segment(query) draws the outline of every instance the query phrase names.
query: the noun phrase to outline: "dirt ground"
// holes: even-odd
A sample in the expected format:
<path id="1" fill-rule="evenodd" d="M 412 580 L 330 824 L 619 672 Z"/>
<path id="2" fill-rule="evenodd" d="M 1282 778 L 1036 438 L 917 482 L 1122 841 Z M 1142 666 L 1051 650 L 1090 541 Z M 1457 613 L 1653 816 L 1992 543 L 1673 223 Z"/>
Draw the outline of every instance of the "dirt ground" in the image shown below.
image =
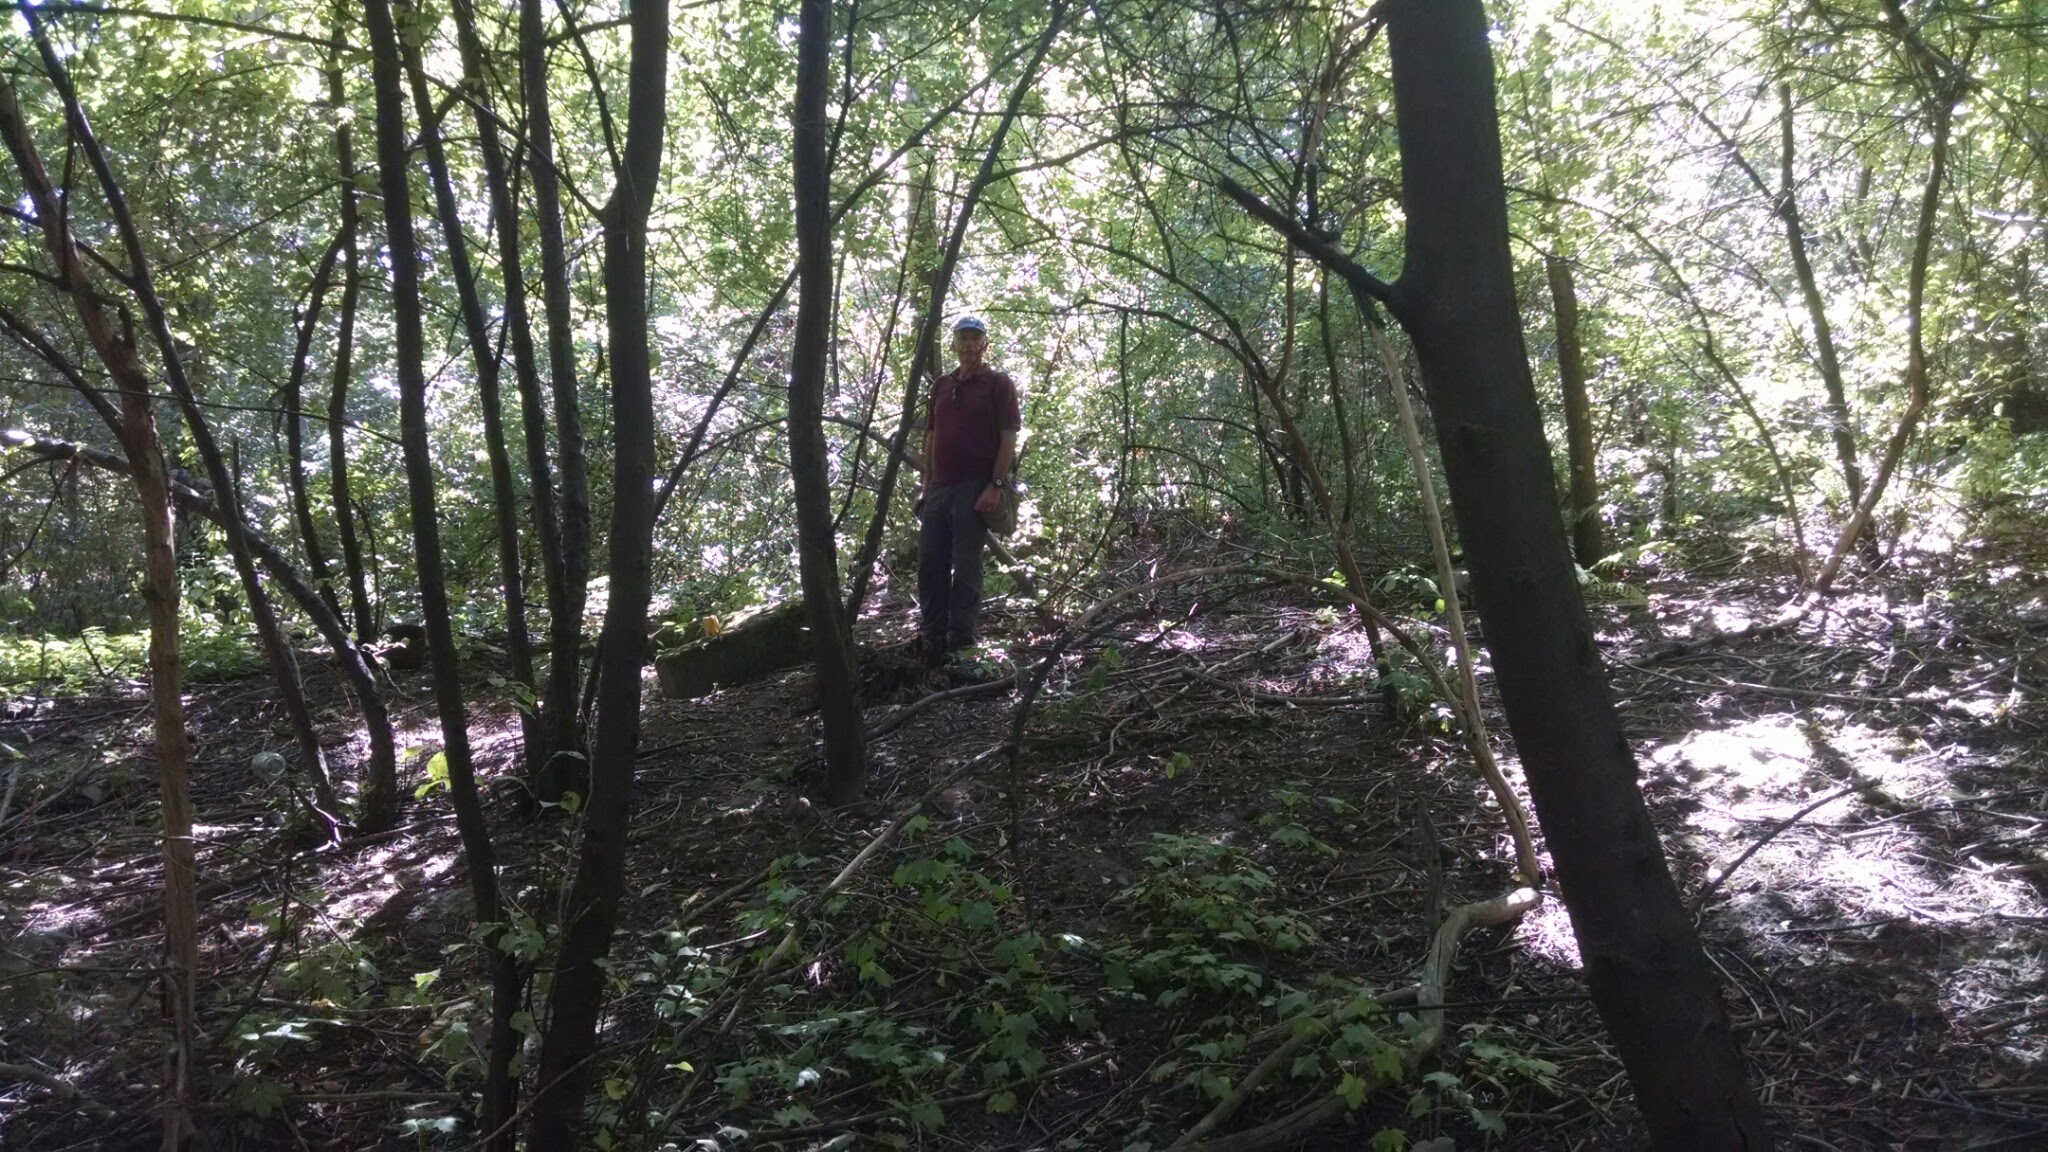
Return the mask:
<path id="1" fill-rule="evenodd" d="M 874 739 L 868 801 L 831 815 L 798 798 L 816 727 L 802 672 L 690 702 L 649 699 L 601 1097 L 620 1147 L 1164 1148 L 1270 1049 L 1291 1006 L 1412 983 L 1435 904 L 1488 899 L 1515 886 L 1503 820 L 1448 732 L 1356 696 L 1370 656 L 1353 620 L 1292 593 L 1203 584 L 1161 596 L 1053 669 L 1012 771 L 1001 754 L 1016 703 L 1008 687 L 902 710 L 926 692 L 903 658 L 900 604 L 863 623 Z M 2048 715 L 2041 710 L 2048 622 L 2018 580 L 1970 585 L 1911 571 L 1838 599 L 1794 634 L 1701 643 L 1783 603 L 1785 584 L 1769 576 L 1641 574 L 1647 605 L 1608 598 L 1593 609 L 1652 807 L 1783 1146 L 1839 1150 L 2048 1149 Z M 266 682 L 192 686 L 204 959 L 206 1137 L 218 1148 L 470 1147 L 452 1118 L 477 1079 L 464 1058 L 481 982 L 451 814 L 440 794 L 411 801 L 398 832 L 337 848 L 292 839 L 289 792 L 249 766 L 256 751 L 288 747 Z M 32 772 L 0 831 L 0 1066 L 0 1143 L 22 1151 L 153 1146 L 159 875 L 144 703 L 136 685 L 84 698 L 10 703 L 0 737 L 29 753 Z M 1396 1089 L 1294 1146 L 1354 1149 L 1388 1126 L 1441 1148 L 1624 1149 L 1644 1144 L 1625 1082 L 1578 980 L 1570 925 L 1554 894 L 1521 922 L 1468 937 L 1447 996 L 1452 1042 L 1433 1069 L 1458 1088 Z M 520 821 L 512 798 L 513 717 L 478 666 L 479 759 L 516 899 L 545 926 L 571 850 L 564 820 Z M 1329 1067 L 1271 1080 L 1222 1131 L 1251 1127 L 1331 1090 Z M 990 668 L 1030 667 L 1053 638 L 998 605 Z M 336 676 L 307 659 L 339 766 L 359 758 Z M 394 684 L 404 747 L 437 743 L 424 678 Z M 828 880 L 928 793 L 927 815 L 830 894 Z M 1147 983 L 1147 955 L 1216 972 Z M 976 1071 L 925 1068 L 897 1050 L 982 1062 Z M 794 948 L 760 966 L 793 924 Z"/>

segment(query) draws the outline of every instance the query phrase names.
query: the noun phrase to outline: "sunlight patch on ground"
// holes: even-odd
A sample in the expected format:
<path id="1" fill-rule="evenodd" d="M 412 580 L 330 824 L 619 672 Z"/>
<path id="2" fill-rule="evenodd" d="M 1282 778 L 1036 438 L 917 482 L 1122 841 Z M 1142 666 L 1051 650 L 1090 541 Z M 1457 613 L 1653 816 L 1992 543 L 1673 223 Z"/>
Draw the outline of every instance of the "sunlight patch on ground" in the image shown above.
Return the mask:
<path id="1" fill-rule="evenodd" d="M 1535 957 L 1572 971 L 1582 969 L 1582 960 L 1566 906 L 1553 895 L 1520 920 L 1515 935 L 1516 944 Z"/>
<path id="2" fill-rule="evenodd" d="M 1825 961 L 1912 964 L 1923 954 L 1944 955 L 1950 975 L 1932 993 L 1943 1016 L 1954 1023 L 1979 1017 L 1988 1005 L 2023 998 L 2040 976 L 2044 957 L 2032 930 L 2013 932 L 2014 924 L 2048 916 L 2048 905 L 2010 860 L 1969 856 L 1960 865 L 1949 861 L 1947 824 L 1924 813 L 1968 800 L 1954 800 L 1947 757 L 1914 741 L 1816 710 L 1805 715 L 1772 714 L 1689 735 L 1653 749 L 1645 759 L 1648 772 L 1699 802 L 1676 835 L 1721 870 L 1759 839 L 1815 801 L 1848 790 L 1763 844 L 1727 881 L 1708 917 L 1738 925 L 1755 939 L 1760 952 L 1806 967 Z"/>
<path id="3" fill-rule="evenodd" d="M 1348 676 L 1368 676 L 1373 670 L 1369 641 L 1361 628 L 1346 628 L 1332 631 L 1320 637 L 1317 673 L 1321 676 L 1340 678 Z"/>

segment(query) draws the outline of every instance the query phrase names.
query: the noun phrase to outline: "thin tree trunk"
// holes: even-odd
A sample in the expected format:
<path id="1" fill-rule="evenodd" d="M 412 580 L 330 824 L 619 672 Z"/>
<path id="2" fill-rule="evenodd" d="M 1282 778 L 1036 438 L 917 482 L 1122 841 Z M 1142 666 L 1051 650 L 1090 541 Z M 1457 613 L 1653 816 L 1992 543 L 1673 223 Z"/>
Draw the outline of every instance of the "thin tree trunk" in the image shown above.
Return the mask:
<path id="1" fill-rule="evenodd" d="M 567 906 L 526 1146 L 535 1149 L 571 1149 L 592 1072 L 590 1062 L 607 974 L 604 966 L 618 915 L 630 821 L 651 573 L 654 480 L 653 407 L 649 329 L 647 226 L 659 173 L 666 114 L 669 15 L 666 0 L 638 0 L 631 9 L 626 144 L 619 179 L 603 215 L 606 301 L 615 467 L 608 599 L 600 642 L 598 714 L 581 843 Z"/>
<path id="2" fill-rule="evenodd" d="M 1858 460 L 1853 424 L 1831 326 L 1810 257 L 1796 193 L 1794 170 L 1795 153 L 1794 112 L 1789 84 L 1780 83 L 1778 92 L 1780 103 L 1780 180 L 1775 211 L 1784 226 L 1789 252 L 1815 338 L 1816 355 L 1827 397 L 1826 408 L 1831 434 L 1853 508 L 1862 502 L 1864 487 Z"/>
<path id="3" fill-rule="evenodd" d="M 1553 251 L 1545 255 L 1545 269 L 1551 295 L 1555 325 L 1556 353 L 1567 431 L 1568 464 L 1570 475 L 1568 514 L 1574 551 L 1580 567 L 1590 568 L 1606 555 L 1599 505 L 1597 462 L 1582 346 L 1580 341 L 1576 287 L 1569 263 Z"/>
<path id="4" fill-rule="evenodd" d="M 829 225 L 826 102 L 832 22 L 832 0 L 801 0 L 794 123 L 794 180 L 799 282 L 786 422 L 796 506 L 800 572 L 812 640 L 822 718 L 825 762 L 824 798 L 830 806 L 843 806 L 859 798 L 865 777 L 864 741 L 850 637 L 839 594 L 837 553 L 830 504 L 829 454 L 822 427 L 827 346 L 831 336 L 834 280 Z"/>
<path id="5" fill-rule="evenodd" d="M 862 475 L 866 448 L 873 429 L 901 316 L 907 286 L 910 281 L 917 248 L 913 241 L 906 243 L 898 268 L 888 313 L 873 370 L 873 382 L 864 400 L 852 457 L 847 469 L 846 491 L 834 521 L 835 534 L 851 513 Z M 916 237 L 925 224 L 920 215 L 928 199 L 914 190 L 908 236 Z"/>
<path id="6" fill-rule="evenodd" d="M 304 385 L 312 343 L 340 248 L 347 237 L 338 233 L 317 267 L 309 291 L 308 304 L 298 323 L 294 356 L 288 374 L 282 403 L 287 445 L 287 478 L 289 498 L 307 559 L 309 571 L 329 609 L 338 614 L 341 608 L 332 587 L 330 572 L 313 515 L 305 467 L 304 419 L 302 413 Z"/>
<path id="7" fill-rule="evenodd" d="M 520 0 L 518 37 L 527 134 L 527 153 L 541 253 L 542 294 L 558 448 L 559 480 L 558 527 L 559 587 L 550 591 L 549 674 L 541 702 L 550 758 L 542 772 L 540 798 L 551 801 L 584 776 L 583 743 L 578 723 L 578 693 L 588 545 L 591 512 L 577 382 L 573 320 L 559 176 L 556 168 L 547 77 L 546 20 L 540 0 Z"/>
<path id="8" fill-rule="evenodd" d="M 738 383 L 748 360 L 773 318 L 780 310 L 798 275 L 793 268 L 785 277 L 756 318 L 721 382 L 708 401 L 676 463 L 664 477 L 653 504 L 652 519 L 658 523 L 683 475 L 699 456 L 710 427 L 727 396 Z"/>
<path id="9" fill-rule="evenodd" d="M 1864 536 L 1868 526 L 1929 402 L 1930 392 L 1927 355 L 1924 340 L 1924 299 L 1932 244 L 1945 178 L 1956 102 L 1960 95 L 1957 81 L 1948 75 L 1920 40 L 1896 0 L 1885 0 L 1889 27 L 1912 56 L 1930 87 L 1925 99 L 1932 122 L 1929 164 L 1918 212 L 1914 243 L 1908 273 L 1906 320 L 1908 355 L 1905 378 L 1910 398 L 1867 489 L 1814 581 L 1815 594 L 1827 592 L 1850 552 Z"/>
<path id="10" fill-rule="evenodd" d="M 346 450 L 346 400 L 352 377 L 355 324 L 360 285 L 358 241 L 360 226 L 351 125 L 343 70 L 337 65 L 328 72 L 329 100 L 336 112 L 335 147 L 340 183 L 340 207 L 342 242 L 342 293 L 338 310 L 336 344 L 327 409 L 330 495 L 350 601 L 357 643 L 366 643 L 376 637 L 375 617 L 369 596 L 362 548 L 356 530 L 356 511 L 352 497 Z M 335 39 L 345 47 L 346 23 L 338 18 Z"/>
<path id="11" fill-rule="evenodd" d="M 518 1037 L 509 1026 L 519 994 L 518 965 L 501 947 L 505 925 L 490 834 L 475 780 L 459 666 L 451 623 L 440 539 L 434 457 L 427 430 L 425 347 L 417 245 L 413 231 L 400 45 L 387 0 L 364 0 L 372 57 L 378 170 L 393 277 L 396 365 L 400 396 L 401 432 L 421 607 L 451 799 L 477 919 L 492 957 L 493 999 L 481 1129 L 498 1142 L 508 1142 L 517 1086 L 506 1073 Z"/>
<path id="12" fill-rule="evenodd" d="M 490 478 L 507 637 L 508 662 L 515 682 L 531 691 L 535 684 L 532 649 L 528 630 L 523 569 L 520 558 L 518 497 L 505 435 L 500 387 L 500 357 L 493 348 L 473 265 L 440 129 L 431 123 L 433 111 L 417 51 L 406 47 L 404 61 L 413 92 L 417 115 L 424 126 L 421 136 L 463 324 L 475 368 Z M 538 779 L 545 744 L 538 714 L 523 708 L 519 710 L 526 779 Z M 516 220 L 506 219 L 499 228 L 516 236 Z"/>
<path id="13" fill-rule="evenodd" d="M 904 394 L 902 413 L 877 489 L 876 507 L 852 567 L 852 587 L 847 597 L 845 618 L 858 619 L 882 543 L 902 453 L 916 409 L 918 390 L 928 365 L 933 365 L 937 357 L 945 303 L 968 226 L 984 192 L 994 180 L 1001 150 L 1025 96 L 1032 90 L 1042 64 L 1070 11 L 1069 0 L 1053 0 L 1046 26 L 1009 97 L 986 150 L 979 171 L 967 189 L 934 278 Z"/>
<path id="14" fill-rule="evenodd" d="M 245 535 L 238 491 L 187 376 L 161 300 L 156 293 L 152 270 L 124 193 L 92 129 L 63 64 L 36 14 L 24 10 L 47 74 L 63 102 L 71 132 L 95 176 L 113 218 L 128 264 L 127 284 L 140 304 L 163 362 L 164 375 L 183 412 L 190 435 L 206 469 L 225 518 L 224 535 L 246 597 L 261 646 L 269 664 L 313 794 L 312 805 L 316 819 L 326 823 L 328 835 L 338 835 L 343 822 L 296 663 L 273 606 L 260 581 Z"/>
<path id="15" fill-rule="evenodd" d="M 1331 322 L 1328 294 L 1327 272 L 1318 288 L 1318 324 L 1334 418 L 1336 422 L 1343 465 L 1343 498 L 1339 523 L 1347 535 L 1353 520 L 1355 495 L 1357 486 L 1356 453 Z"/>
<path id="16" fill-rule="evenodd" d="M 548 438 L 547 417 L 529 311 L 520 241 L 520 218 L 495 116 L 479 105 L 474 116 L 498 238 L 506 325 L 510 333 L 515 382 L 520 398 L 530 492 L 542 561 L 543 578 L 550 618 L 567 611 L 570 598 L 562 555 L 558 500 Z M 487 59 L 468 0 L 458 0 L 453 7 L 463 61 L 465 84 L 480 95 L 488 92 Z M 538 789 L 546 764 L 557 752 L 567 750 L 553 745 L 547 717 L 543 712 L 539 769 L 530 782 Z M 579 657 L 573 651 L 566 658 L 573 664 Z"/>
<path id="17" fill-rule="evenodd" d="M 1294 416 L 1283 400 L 1278 387 L 1271 379 L 1247 362 L 1246 373 L 1255 386 L 1254 401 L 1261 392 L 1272 405 L 1291 454 L 1294 473 L 1306 489 L 1306 496 L 1296 497 L 1299 516 L 1306 520 L 1312 511 L 1319 514 L 1328 531 L 1347 587 L 1360 599 L 1370 601 L 1370 586 L 1358 561 L 1325 479 Z M 1366 628 L 1371 655 L 1376 665 L 1380 664 L 1382 653 L 1379 627 L 1368 618 Z M 1276 450 L 1275 469 L 1281 465 Z"/>
<path id="18" fill-rule="evenodd" d="M 351 639 L 344 621 L 293 567 L 283 551 L 246 525 L 245 536 L 256 559 L 307 615 L 335 653 L 336 662 L 360 699 L 370 749 L 369 760 L 355 827 L 360 835 L 388 830 L 395 814 L 396 765 L 394 732 L 382 693 L 367 662 Z M 0 437 L 9 447 L 24 447 L 48 460 L 86 463 L 125 477 L 133 477 L 134 467 L 127 459 L 92 447 L 11 430 Z M 222 525 L 223 514 L 210 495 L 174 481 L 169 486 L 169 497 L 175 511 Z M 127 439 L 119 417 L 108 422 L 118 441 Z"/>
<path id="19" fill-rule="evenodd" d="M 198 941 L 189 756 L 181 692 L 179 586 L 169 494 L 170 483 L 157 432 L 148 377 L 130 344 L 119 337 L 95 295 L 19 105 L 11 78 L 0 73 L 0 127 L 33 206 L 47 246 L 87 335 L 120 392 L 121 438 L 141 503 L 145 550 L 144 594 L 150 626 L 148 665 L 164 839 L 165 962 L 162 983 L 167 1038 L 162 1088 L 162 1147 L 168 1152 L 184 1152 L 194 1138 L 192 1066 L 196 1036 L 195 1014 Z"/>

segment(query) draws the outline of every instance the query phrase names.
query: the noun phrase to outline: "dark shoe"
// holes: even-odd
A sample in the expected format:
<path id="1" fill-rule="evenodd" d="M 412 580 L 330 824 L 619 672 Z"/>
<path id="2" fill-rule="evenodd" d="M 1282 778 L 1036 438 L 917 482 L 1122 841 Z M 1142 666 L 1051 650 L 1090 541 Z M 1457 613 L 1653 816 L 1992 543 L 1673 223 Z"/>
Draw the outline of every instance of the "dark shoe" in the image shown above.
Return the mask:
<path id="1" fill-rule="evenodd" d="M 948 652 L 942 640 L 935 637 L 924 637 L 919 644 L 920 656 L 926 670 L 939 670 L 947 664 Z"/>
<path id="2" fill-rule="evenodd" d="M 988 658 L 977 658 L 966 653 L 956 653 L 945 668 L 947 679 L 955 686 L 967 686 L 988 683 L 1000 678 L 1002 674 L 997 664 Z"/>

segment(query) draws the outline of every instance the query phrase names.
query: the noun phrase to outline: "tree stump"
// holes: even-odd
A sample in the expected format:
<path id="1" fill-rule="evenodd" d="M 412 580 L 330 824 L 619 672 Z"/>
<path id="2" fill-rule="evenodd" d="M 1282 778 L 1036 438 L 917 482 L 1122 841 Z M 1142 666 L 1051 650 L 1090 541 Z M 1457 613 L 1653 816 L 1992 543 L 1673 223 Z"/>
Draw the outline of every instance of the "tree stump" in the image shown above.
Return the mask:
<path id="1" fill-rule="evenodd" d="M 721 632 L 657 654 L 655 660 L 659 689 L 664 697 L 672 699 L 696 699 L 717 689 L 753 682 L 770 674 L 802 663 L 810 658 L 810 639 L 801 598 L 744 610 L 725 621 Z"/>

